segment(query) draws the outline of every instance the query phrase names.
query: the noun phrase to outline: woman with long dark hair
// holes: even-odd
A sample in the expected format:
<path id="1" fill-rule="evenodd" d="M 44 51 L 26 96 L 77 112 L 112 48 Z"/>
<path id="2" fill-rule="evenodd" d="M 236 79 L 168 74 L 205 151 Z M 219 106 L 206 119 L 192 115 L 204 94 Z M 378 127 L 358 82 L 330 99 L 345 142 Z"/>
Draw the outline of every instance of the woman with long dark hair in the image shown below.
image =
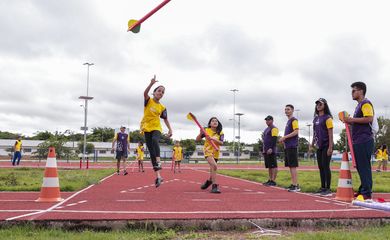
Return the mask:
<path id="1" fill-rule="evenodd" d="M 323 98 L 319 98 L 315 103 L 315 107 L 313 125 L 314 134 L 311 149 L 315 144 L 317 148 L 317 157 L 318 167 L 320 172 L 321 184 L 321 188 L 315 193 L 323 196 L 331 196 L 332 194 L 330 188 L 331 182 L 331 178 L 330 161 L 332 156 L 333 148 L 333 119 L 327 101 Z"/>
<path id="2" fill-rule="evenodd" d="M 160 174 L 161 167 L 160 162 L 160 152 L 159 141 L 161 137 L 162 129 L 160 121 L 160 118 L 162 118 L 169 131 L 168 132 L 168 137 L 172 137 L 172 130 L 168 119 L 166 107 L 159 102 L 164 95 L 165 91 L 165 87 L 160 85 L 153 90 L 153 98 L 149 98 L 149 92 L 151 88 L 157 81 L 155 76 L 151 79 L 150 83 L 144 92 L 144 114 L 143 118 L 141 122 L 141 131 L 145 137 L 147 147 L 149 151 L 153 169 L 156 173 L 155 186 L 158 188 L 163 180 Z"/>

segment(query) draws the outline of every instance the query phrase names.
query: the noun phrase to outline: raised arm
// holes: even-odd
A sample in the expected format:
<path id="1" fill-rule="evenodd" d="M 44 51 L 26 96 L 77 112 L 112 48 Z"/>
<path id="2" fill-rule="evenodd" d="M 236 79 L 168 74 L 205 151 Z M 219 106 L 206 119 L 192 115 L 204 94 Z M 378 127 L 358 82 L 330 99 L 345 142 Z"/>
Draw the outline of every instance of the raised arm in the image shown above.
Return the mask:
<path id="1" fill-rule="evenodd" d="M 154 74 L 154 76 L 151 80 L 149 84 L 145 90 L 144 93 L 144 99 L 147 100 L 149 99 L 149 92 L 152 86 L 157 82 L 159 81 L 156 80 L 156 76 Z"/>

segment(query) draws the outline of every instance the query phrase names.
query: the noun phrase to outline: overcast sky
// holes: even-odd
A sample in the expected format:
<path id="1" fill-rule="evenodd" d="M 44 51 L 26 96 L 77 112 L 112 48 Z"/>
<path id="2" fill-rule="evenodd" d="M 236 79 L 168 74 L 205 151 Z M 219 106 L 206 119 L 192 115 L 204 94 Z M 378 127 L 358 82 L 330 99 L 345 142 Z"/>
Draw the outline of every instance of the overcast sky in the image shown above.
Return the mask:
<path id="1" fill-rule="evenodd" d="M 243 142 L 255 143 L 266 126 L 264 119 L 269 114 L 274 116 L 276 126 L 283 132 L 286 121 L 284 106 L 289 102 L 299 110 L 296 114 L 300 120 L 301 136 L 308 136 L 307 123 L 312 123 L 315 100 L 321 97 L 326 98 L 335 117 L 335 138 L 339 135 L 343 125 L 337 120 L 337 112 L 344 110 L 352 112 L 357 104 L 351 98 L 350 84 L 355 81 L 365 81 L 368 86 L 367 97 L 373 101 L 376 115 L 389 116 L 390 110 L 385 106 L 390 106 L 390 42 L 388 1 L 328 0 L 324 1 L 274 0 L 173 0 L 142 24 L 141 31 L 137 34 L 126 32 L 128 19 L 139 19 L 163 0 L 115 0 L 111 1 L 43 0 L 26 1 L 2 0 L 0 4 L 0 130 L 30 135 L 38 131 L 64 131 L 68 129 L 79 133 L 84 120 L 83 102 L 77 98 L 86 94 L 87 67 L 82 64 L 89 61 L 96 64 L 90 68 L 89 95 L 95 97 L 89 104 L 88 127 L 117 127 L 123 124 L 133 130 L 138 129 L 143 113 L 143 91 L 155 73 L 160 83 L 166 87 L 165 96 L 161 101 L 167 108 L 175 139 L 195 138 L 198 131 L 195 125 L 186 119 L 186 115 L 190 110 L 205 124 L 212 115 L 218 117 L 224 126 L 225 138 L 231 141 L 233 137 L 233 94 L 229 89 L 239 89 L 236 95 L 236 112 L 245 113 L 241 118 L 241 135 Z"/>

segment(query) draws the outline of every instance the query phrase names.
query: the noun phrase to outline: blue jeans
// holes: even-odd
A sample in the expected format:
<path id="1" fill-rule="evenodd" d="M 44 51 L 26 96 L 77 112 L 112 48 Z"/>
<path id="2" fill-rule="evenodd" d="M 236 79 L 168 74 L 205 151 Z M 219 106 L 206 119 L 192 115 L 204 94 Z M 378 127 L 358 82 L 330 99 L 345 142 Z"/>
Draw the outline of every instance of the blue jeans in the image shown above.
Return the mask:
<path id="1" fill-rule="evenodd" d="M 17 162 L 16 165 L 20 165 L 19 164 L 19 163 L 21 159 L 22 155 L 21 157 L 21 153 L 20 151 L 16 151 L 14 154 L 12 162 L 12 166 L 13 164 L 14 166 L 17 158 Z"/>
<path id="2" fill-rule="evenodd" d="M 353 148 L 355 156 L 356 163 L 356 167 L 360 178 L 361 184 L 358 191 L 360 193 L 363 195 L 371 197 L 372 191 L 372 187 L 373 183 L 372 179 L 371 158 L 372 152 L 373 154 L 374 140 L 372 139 L 367 142 L 359 144 L 353 144 Z"/>

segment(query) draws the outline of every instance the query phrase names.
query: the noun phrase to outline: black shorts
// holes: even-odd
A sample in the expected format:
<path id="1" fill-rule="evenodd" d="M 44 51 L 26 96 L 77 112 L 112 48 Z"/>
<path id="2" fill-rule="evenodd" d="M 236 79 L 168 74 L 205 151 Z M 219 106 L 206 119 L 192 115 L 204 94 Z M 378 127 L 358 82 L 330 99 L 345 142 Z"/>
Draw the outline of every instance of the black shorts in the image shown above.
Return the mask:
<path id="1" fill-rule="evenodd" d="M 277 168 L 277 165 L 276 156 L 273 152 L 272 154 L 264 154 L 265 163 L 265 167 L 268 168 Z"/>
<path id="2" fill-rule="evenodd" d="M 122 158 L 126 159 L 128 156 L 128 155 L 127 151 L 116 151 L 116 158 L 119 162 Z"/>
<path id="3" fill-rule="evenodd" d="M 284 161 L 285 159 L 285 167 L 298 167 L 298 155 L 297 148 L 287 148 L 289 149 L 285 149 L 285 156 Z"/>

